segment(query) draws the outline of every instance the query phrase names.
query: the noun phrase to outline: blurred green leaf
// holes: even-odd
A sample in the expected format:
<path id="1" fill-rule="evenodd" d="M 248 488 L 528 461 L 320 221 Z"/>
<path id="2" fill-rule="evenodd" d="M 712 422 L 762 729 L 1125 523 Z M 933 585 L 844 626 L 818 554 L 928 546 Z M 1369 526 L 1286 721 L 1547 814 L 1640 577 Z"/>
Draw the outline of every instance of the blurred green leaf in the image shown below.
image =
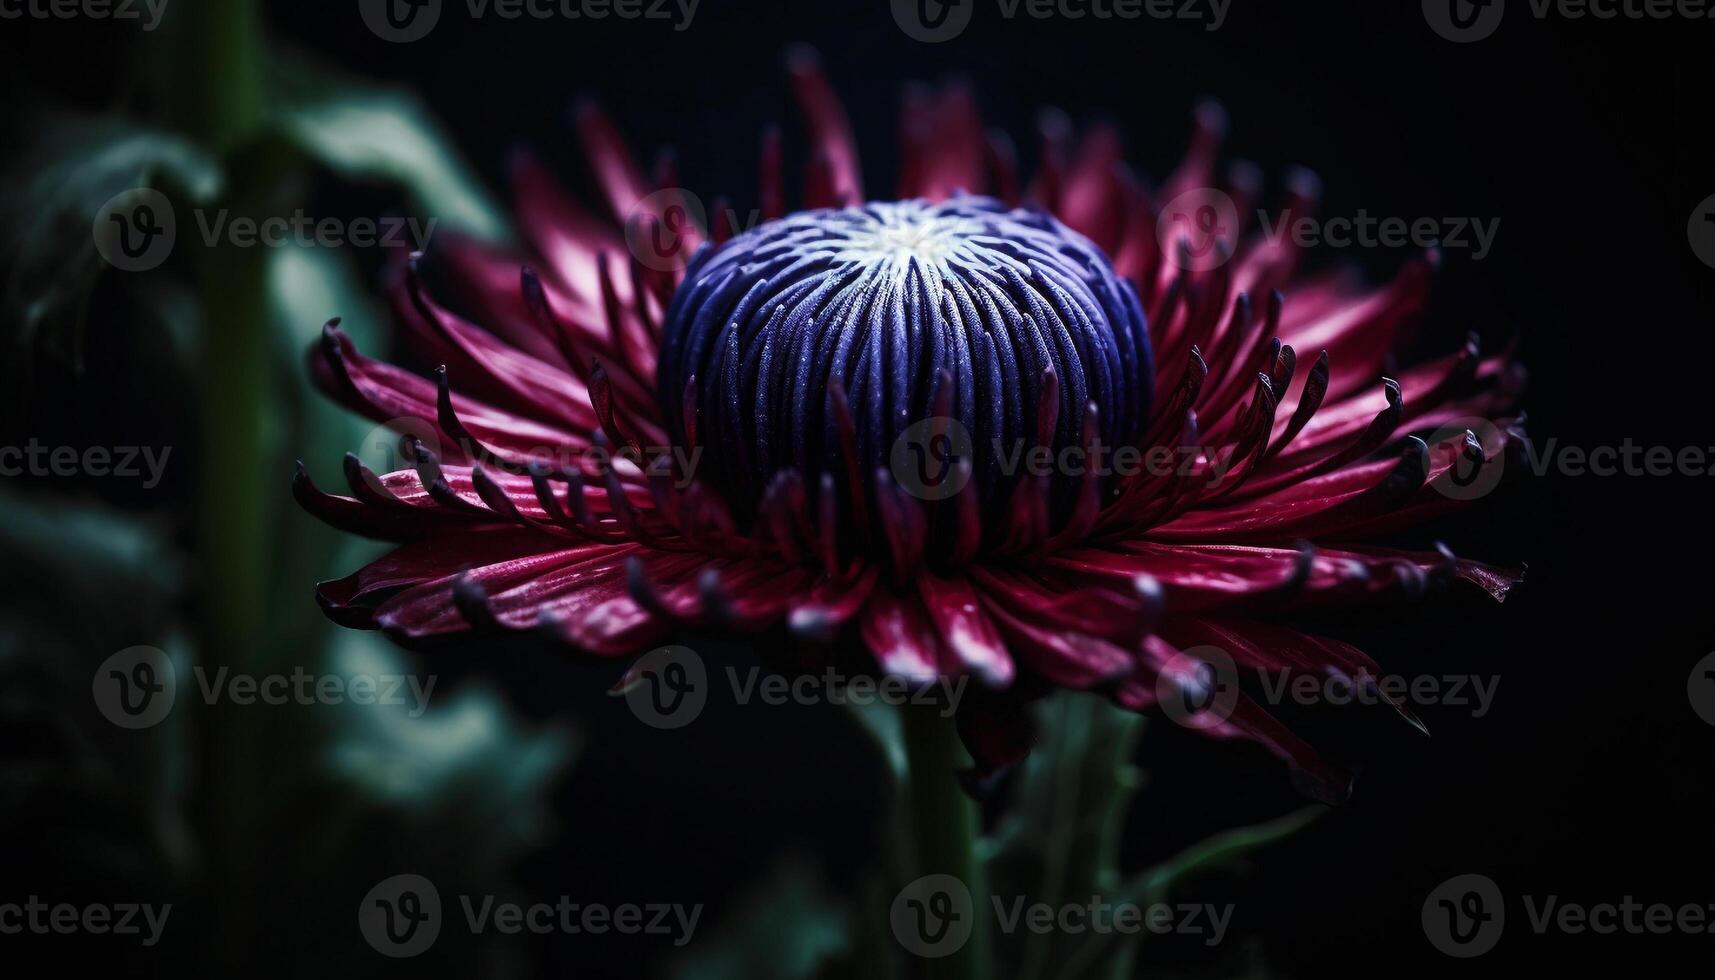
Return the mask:
<path id="1" fill-rule="evenodd" d="M 425 215 L 443 224 L 489 240 L 503 240 L 510 235 L 504 214 L 419 100 L 408 91 L 378 87 L 344 76 L 297 53 L 278 56 L 275 90 L 282 98 L 275 110 L 281 131 L 305 152 L 345 178 L 359 182 L 381 181 L 402 184 Z"/>
<path id="2" fill-rule="evenodd" d="M 9 839 L 24 839 L 30 810 L 87 814 L 86 820 L 27 832 L 36 853 L 63 853 L 83 874 L 157 884 L 193 858 L 185 810 L 187 712 L 176 711 L 160 724 L 143 731 L 122 731 L 99 714 L 89 692 L 99 664 L 121 649 L 141 644 L 163 648 L 181 668 L 189 665 L 172 620 L 185 573 L 161 527 L 92 505 L 40 500 L 0 490 L 0 548 L 10 559 L 0 565 L 0 588 L 9 600 L 0 611 L 0 726 L 12 733 L 35 731 L 35 738 L 6 738 L 0 751 L 0 831 Z"/>
<path id="3" fill-rule="evenodd" d="M 819 975 L 824 966 L 847 949 L 847 911 L 832 895 L 813 865 L 806 859 L 796 856 L 783 861 L 741 899 L 733 913 L 710 929 L 709 934 L 679 960 L 672 974 L 677 980 L 802 980 Z"/>
<path id="4" fill-rule="evenodd" d="M 43 349 L 74 365 L 80 364 L 85 316 L 93 287 L 107 267 L 96 251 L 92 228 L 101 208 L 116 195 L 139 188 L 169 189 L 168 196 L 203 203 L 219 193 L 223 176 L 218 162 L 189 140 L 120 120 L 60 116 L 28 128 L 30 142 L 5 173 L 6 194 L 0 200 L 0 266 L 7 270 L 0 291 L 0 311 L 14 371 L 27 367 L 33 354 Z"/>

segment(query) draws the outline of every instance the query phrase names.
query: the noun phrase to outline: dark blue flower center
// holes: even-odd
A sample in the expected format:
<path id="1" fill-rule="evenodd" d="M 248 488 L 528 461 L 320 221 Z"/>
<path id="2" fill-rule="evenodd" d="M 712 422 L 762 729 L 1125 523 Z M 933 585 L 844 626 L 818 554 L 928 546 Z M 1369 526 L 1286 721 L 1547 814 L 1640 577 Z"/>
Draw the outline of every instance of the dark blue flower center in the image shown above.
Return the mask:
<path id="1" fill-rule="evenodd" d="M 897 440 L 934 418 L 955 419 L 985 515 L 1002 505 L 1038 441 L 1049 410 L 1053 418 L 1048 450 L 1084 449 L 1086 407 L 1096 406 L 1100 442 L 1111 449 L 1136 444 L 1148 415 L 1153 370 L 1145 319 L 1135 292 L 1094 244 L 1042 211 L 1009 209 L 992 199 L 965 196 L 939 203 L 914 200 L 799 213 L 758 227 L 696 257 L 669 308 L 659 374 L 663 404 L 676 438 L 704 448 L 697 476 L 719 488 L 740 514 L 751 514 L 780 471 L 795 472 L 814 493 L 829 473 L 845 495 L 851 466 L 867 476 L 889 468 Z M 1063 511 L 1074 498 L 1081 477 L 1055 464 L 1049 477 L 1054 510 Z"/>

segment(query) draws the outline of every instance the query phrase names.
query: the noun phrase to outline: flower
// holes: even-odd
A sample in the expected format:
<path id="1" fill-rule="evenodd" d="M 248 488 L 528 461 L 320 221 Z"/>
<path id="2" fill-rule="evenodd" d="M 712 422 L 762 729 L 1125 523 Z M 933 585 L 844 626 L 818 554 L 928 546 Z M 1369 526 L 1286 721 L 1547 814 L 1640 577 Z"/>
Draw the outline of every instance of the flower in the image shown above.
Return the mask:
<path id="1" fill-rule="evenodd" d="M 582 107 L 577 124 L 606 212 L 599 216 L 565 195 L 533 160 L 520 159 L 514 176 L 529 257 L 463 240 L 411 260 L 392 290 L 397 317 L 435 380 L 364 357 L 332 322 L 310 361 L 321 386 L 355 410 L 402 430 L 409 468 L 379 475 L 348 455 L 349 497 L 320 492 L 299 467 L 296 499 L 335 528 L 401 543 L 395 551 L 317 592 L 333 620 L 414 641 L 481 628 L 546 631 L 590 655 L 631 659 L 683 627 L 759 632 L 782 627 L 813 643 L 857 638 L 883 672 L 919 682 L 969 674 L 978 693 L 960 706 L 959 729 L 982 770 L 1015 760 L 1029 745 L 1020 705 L 1049 688 L 1096 690 L 1135 710 L 1209 695 L 1212 661 L 1366 681 L 1380 671 L 1363 651 L 1274 622 L 1281 614 L 1419 595 L 1435 582 L 1464 581 L 1502 600 L 1521 576 L 1437 551 L 1403 551 L 1364 542 L 1464 504 L 1459 487 L 1521 442 L 1513 419 L 1490 423 L 1517 395 L 1518 372 L 1506 354 L 1481 356 L 1477 345 L 1383 376 L 1422 312 L 1435 255 L 1412 261 L 1388 284 L 1370 288 L 1343 274 L 1297 277 L 1299 250 L 1289 238 L 1236 234 L 1257 182 L 1245 167 L 1215 192 L 1221 114 L 1204 106 L 1183 166 L 1153 193 L 1124 166 L 1115 133 L 1098 129 L 1074 148 L 1063 123 L 1048 120 L 1037 177 L 1026 189 L 1005 139 L 985 134 L 968 93 L 958 87 L 908 100 L 898 200 L 867 203 L 851 126 L 812 57 L 796 57 L 791 70 L 811 141 L 803 211 L 785 214 L 780 136 L 764 138 L 760 226 L 736 235 L 723 214 L 706 234 L 670 170 L 648 181 L 599 109 Z M 1325 797 L 1342 796 L 1350 778 L 1236 687 L 1194 726 L 1216 736 L 1249 737 L 1290 762 Z M 1314 182 L 1295 180 L 1287 218 L 1311 213 Z"/>

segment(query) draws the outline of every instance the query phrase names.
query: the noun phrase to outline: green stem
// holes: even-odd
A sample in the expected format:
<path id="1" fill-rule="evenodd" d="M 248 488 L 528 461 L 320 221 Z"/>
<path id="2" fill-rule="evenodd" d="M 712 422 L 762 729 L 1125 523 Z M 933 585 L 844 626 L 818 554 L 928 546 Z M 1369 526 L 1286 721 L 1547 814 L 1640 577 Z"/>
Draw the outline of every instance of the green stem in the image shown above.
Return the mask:
<path id="1" fill-rule="evenodd" d="M 198 255 L 205 336 L 202 396 L 201 567 L 204 609 L 199 657 L 210 670 L 257 671 L 263 659 L 270 546 L 281 475 L 268 442 L 276 410 L 266 304 L 266 248 L 241 248 L 223 241 Z M 221 205 L 242 213 L 267 214 L 266 203 L 278 179 L 276 154 L 255 140 L 265 121 L 263 70 L 266 52 L 257 0 L 188 0 L 179 20 L 183 48 L 177 69 L 180 86 L 174 103 L 185 113 L 184 126 L 223 155 L 227 178 Z M 249 899 L 261 865 L 256 817 L 264 787 L 259 725 L 251 712 L 223 701 L 204 715 L 200 817 L 207 854 L 209 898 L 220 946 L 213 952 L 228 973 L 249 970 L 256 924 Z"/>
<path id="2" fill-rule="evenodd" d="M 903 736 L 909 766 L 907 799 L 915 876 L 949 874 L 965 884 L 972 898 L 972 930 L 968 939 L 957 951 L 940 958 L 922 960 L 924 977 L 934 980 L 988 980 L 993 974 L 988 918 L 991 905 L 985 870 L 975 851 L 979 829 L 977 807 L 961 787 L 957 774 L 971 765 L 952 722 L 935 707 L 910 704 L 901 711 Z"/>

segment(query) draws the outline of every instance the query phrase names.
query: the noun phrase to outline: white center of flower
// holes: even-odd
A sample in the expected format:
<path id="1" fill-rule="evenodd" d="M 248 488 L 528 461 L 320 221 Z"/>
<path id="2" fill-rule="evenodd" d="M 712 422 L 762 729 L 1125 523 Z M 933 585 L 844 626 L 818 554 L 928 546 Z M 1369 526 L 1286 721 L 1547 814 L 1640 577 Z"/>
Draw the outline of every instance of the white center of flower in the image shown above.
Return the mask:
<path id="1" fill-rule="evenodd" d="M 843 227 L 844 246 L 840 251 L 840 258 L 888 267 L 901 272 L 913 258 L 925 266 L 943 268 L 950 259 L 963 251 L 971 236 L 982 233 L 985 227 L 978 221 L 945 215 L 938 215 L 916 201 L 866 209 L 871 220 Z"/>

